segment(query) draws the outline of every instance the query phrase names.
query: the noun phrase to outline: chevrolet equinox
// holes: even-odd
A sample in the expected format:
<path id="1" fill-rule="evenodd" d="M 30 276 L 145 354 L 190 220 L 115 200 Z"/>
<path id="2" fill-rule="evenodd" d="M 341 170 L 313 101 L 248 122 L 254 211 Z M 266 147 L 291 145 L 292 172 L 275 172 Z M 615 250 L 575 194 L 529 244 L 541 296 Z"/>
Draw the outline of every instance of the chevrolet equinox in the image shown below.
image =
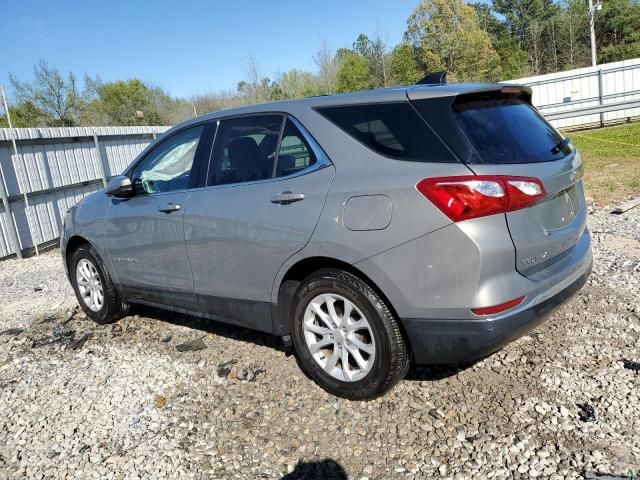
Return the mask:
<path id="1" fill-rule="evenodd" d="M 251 106 L 208 114 L 177 125 L 143 151 L 121 175 L 111 179 L 105 189 L 88 196 L 67 212 L 61 244 L 65 266 L 81 307 L 95 322 L 111 322 L 125 315 L 130 304 L 145 304 L 247 327 L 280 337 L 294 347 L 299 363 L 308 375 L 330 393 L 353 399 L 370 399 L 387 391 L 405 375 L 411 362 L 419 364 L 466 362 L 485 357 L 540 324 L 549 314 L 583 286 L 591 270 L 592 259 L 583 188 L 583 166 L 578 151 L 532 107 L 530 88 L 503 84 L 440 84 L 409 86 Z"/>

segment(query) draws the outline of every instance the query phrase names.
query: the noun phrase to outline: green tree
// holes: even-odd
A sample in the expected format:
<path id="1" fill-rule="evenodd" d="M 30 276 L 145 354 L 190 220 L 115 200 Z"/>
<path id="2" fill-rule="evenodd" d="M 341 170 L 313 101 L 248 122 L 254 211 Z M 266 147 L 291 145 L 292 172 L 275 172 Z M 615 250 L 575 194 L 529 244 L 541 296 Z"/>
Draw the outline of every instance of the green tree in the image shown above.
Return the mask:
<path id="1" fill-rule="evenodd" d="M 386 44 L 378 33 L 372 41 L 367 35 L 361 33 L 357 38 L 353 45 L 353 52 L 365 59 L 369 72 L 371 87 L 384 87 L 389 85 L 391 81 L 391 57 Z"/>
<path id="2" fill-rule="evenodd" d="M 521 47 L 526 48 L 530 35 L 529 31 L 532 22 L 543 22 L 557 11 L 552 0 L 493 0 L 493 9 L 500 14 L 504 16 L 505 21 L 510 31 L 517 40 Z"/>
<path id="3" fill-rule="evenodd" d="M 34 75 L 32 82 L 21 81 L 10 73 L 10 81 L 15 91 L 18 103 L 28 105 L 29 114 L 38 112 L 39 116 L 37 123 L 48 126 L 73 126 L 77 124 L 82 101 L 77 89 L 75 76 L 70 72 L 65 78 L 57 69 L 41 59 L 35 66 L 33 71 Z"/>
<path id="4" fill-rule="evenodd" d="M 492 45 L 488 33 L 480 28 L 476 11 L 461 0 L 422 0 L 409 17 L 405 37 L 415 50 L 420 67 L 426 71 L 446 70 L 450 78 L 456 81 L 471 81 L 498 80 L 501 76 L 500 59 Z"/>
<path id="5" fill-rule="evenodd" d="M 416 60 L 413 48 L 410 44 L 404 42 L 392 49 L 390 66 L 391 68 L 391 83 L 397 85 L 402 85 L 413 84 L 425 75 L 425 71 L 421 71 Z"/>
<path id="6" fill-rule="evenodd" d="M 551 0 L 493 0 L 493 9 L 503 16 L 510 32 L 522 49 L 528 52 L 530 66 L 534 74 L 539 74 L 551 70 L 558 69 L 559 65 L 558 58 L 558 35 L 561 33 L 554 22 L 550 22 L 559 12 L 560 7 Z"/>
<path id="7" fill-rule="evenodd" d="M 640 57 L 640 40 L 635 42 L 625 42 L 615 45 L 607 45 L 600 49 L 598 60 L 599 63 L 605 63 Z"/>
<path id="8" fill-rule="evenodd" d="M 34 127 L 47 126 L 45 119 L 48 117 L 31 102 L 23 102 L 10 107 L 9 108 L 13 128 L 30 128 Z M 0 116 L 0 128 L 6 128 L 10 126 L 6 114 Z"/>
<path id="9" fill-rule="evenodd" d="M 117 81 L 105 83 L 97 86 L 96 91 L 97 98 L 91 103 L 91 107 L 111 125 L 159 125 L 163 123 L 157 105 L 154 101 L 154 91 L 139 79 L 131 79 L 126 81 Z"/>
<path id="10" fill-rule="evenodd" d="M 348 92 L 369 89 L 371 85 L 370 71 L 366 59 L 362 56 L 350 50 L 342 49 L 336 54 L 339 59 L 339 66 L 336 77 L 336 87 L 338 92 Z"/>
<path id="11" fill-rule="evenodd" d="M 491 6 L 485 3 L 472 3 L 471 5 L 477 12 L 480 27 L 487 32 L 491 41 L 493 47 L 499 55 L 502 75 L 502 80 L 511 79 L 515 79 L 528 75 L 528 57 L 527 52 L 522 49 L 511 35 L 505 23 L 502 22 L 495 16 Z"/>
<path id="12" fill-rule="evenodd" d="M 276 99 L 287 99 L 302 98 L 317 94 L 319 87 L 317 78 L 310 72 L 296 69 L 279 74 L 274 84 L 274 95 Z"/>
<path id="13" fill-rule="evenodd" d="M 640 2 L 631 0 L 608 0 L 602 3 L 602 10 L 596 13 L 596 35 L 600 51 L 599 56 L 599 62 L 617 61 L 640 56 Z"/>
<path id="14" fill-rule="evenodd" d="M 564 69 L 571 69 L 583 67 L 590 64 L 590 46 L 588 16 L 588 4 L 583 0 L 569 0 L 561 4 L 561 9 L 557 17 L 560 28 L 559 49 L 560 63 Z"/>

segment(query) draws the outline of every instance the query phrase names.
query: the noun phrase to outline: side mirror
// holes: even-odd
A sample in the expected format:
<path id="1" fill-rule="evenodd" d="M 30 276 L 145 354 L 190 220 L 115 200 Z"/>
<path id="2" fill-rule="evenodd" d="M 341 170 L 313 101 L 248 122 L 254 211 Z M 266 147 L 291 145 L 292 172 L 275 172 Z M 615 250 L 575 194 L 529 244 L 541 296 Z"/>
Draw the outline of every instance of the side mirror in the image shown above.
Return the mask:
<path id="1" fill-rule="evenodd" d="M 133 186 L 129 177 L 125 176 L 117 176 L 110 179 L 108 183 L 106 189 L 106 194 L 113 197 L 122 198 L 131 197 L 133 194 Z"/>

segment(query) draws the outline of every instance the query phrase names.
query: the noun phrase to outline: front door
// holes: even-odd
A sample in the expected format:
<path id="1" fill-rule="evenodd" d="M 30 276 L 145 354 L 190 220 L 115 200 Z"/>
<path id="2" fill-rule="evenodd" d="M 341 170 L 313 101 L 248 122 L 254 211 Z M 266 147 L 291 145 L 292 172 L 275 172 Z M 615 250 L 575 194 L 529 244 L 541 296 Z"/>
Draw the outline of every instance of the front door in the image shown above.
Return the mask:
<path id="1" fill-rule="evenodd" d="M 180 131 L 165 139 L 132 168 L 129 174 L 134 187 L 134 195 L 127 199 L 112 199 L 106 218 L 106 244 L 114 273 L 129 299 L 189 308 L 195 305 L 193 293 L 193 278 L 186 250 L 183 221 L 185 208 L 192 194 L 194 162 L 202 149 L 201 140 L 205 127 L 201 125 Z"/>
<path id="2" fill-rule="evenodd" d="M 223 120 L 218 128 L 209 173 L 209 186 L 193 192 L 185 213 L 185 231 L 188 252 L 194 276 L 194 290 L 199 297 L 201 310 L 211 315 L 266 331 L 272 330 L 270 306 L 274 278 L 285 261 L 308 242 L 320 216 L 335 170 L 320 150 L 311 146 L 313 141 L 289 118 L 283 126 L 281 115 L 263 115 Z"/>

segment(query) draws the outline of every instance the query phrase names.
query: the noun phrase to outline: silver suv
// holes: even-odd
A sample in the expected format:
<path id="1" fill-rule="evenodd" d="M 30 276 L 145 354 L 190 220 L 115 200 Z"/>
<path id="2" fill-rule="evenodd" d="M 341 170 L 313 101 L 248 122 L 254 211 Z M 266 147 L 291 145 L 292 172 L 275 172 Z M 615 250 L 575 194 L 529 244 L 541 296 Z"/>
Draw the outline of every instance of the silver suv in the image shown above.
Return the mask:
<path id="1" fill-rule="evenodd" d="M 456 363 L 485 357 L 536 326 L 586 282 L 592 263 L 579 153 L 532 108 L 530 88 L 500 84 L 439 84 L 402 87 L 244 107 L 202 116 L 174 127 L 142 153 L 122 175 L 111 179 L 106 189 L 87 197 L 67 213 L 61 245 L 65 265 L 79 302 L 89 318 L 108 323 L 126 314 L 130 303 L 151 305 L 243 326 L 279 336 L 294 347 L 302 369 L 328 392 L 353 399 L 370 399 L 388 390 L 405 375 L 411 363 Z"/>

